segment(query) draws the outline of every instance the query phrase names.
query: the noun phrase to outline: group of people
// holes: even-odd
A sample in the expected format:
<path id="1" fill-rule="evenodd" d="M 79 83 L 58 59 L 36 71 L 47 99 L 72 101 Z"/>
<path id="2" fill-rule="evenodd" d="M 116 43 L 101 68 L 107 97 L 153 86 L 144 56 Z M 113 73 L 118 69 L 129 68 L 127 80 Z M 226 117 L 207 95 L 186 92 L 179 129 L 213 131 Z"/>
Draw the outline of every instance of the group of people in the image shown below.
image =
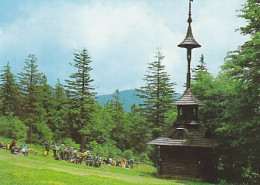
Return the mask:
<path id="1" fill-rule="evenodd" d="M 72 163 L 79 164 L 85 163 L 87 166 L 96 167 L 100 167 L 102 163 L 106 165 L 117 166 L 124 168 L 133 168 L 134 160 L 132 159 L 127 160 L 126 158 L 122 157 L 114 159 L 110 157 L 107 158 L 102 161 L 102 158 L 100 153 L 96 153 L 92 154 L 91 150 L 87 150 L 84 152 L 80 152 L 74 147 L 67 147 L 63 144 L 62 143 L 59 147 L 55 142 L 52 146 L 53 152 L 53 156 L 55 160 L 65 160 Z M 10 143 L 4 144 L 0 141 L 0 148 L 8 150 L 10 150 L 12 154 L 14 154 L 26 156 L 28 155 L 30 150 L 26 144 L 18 146 L 15 140 L 14 140 Z M 48 139 L 44 142 L 45 148 L 44 155 L 49 155 L 50 147 L 50 142 Z"/>
<path id="2" fill-rule="evenodd" d="M 101 155 L 100 153 L 96 153 L 92 154 L 91 150 L 87 150 L 84 152 L 80 152 L 74 147 L 67 147 L 63 144 L 62 143 L 59 147 L 56 143 L 53 143 L 52 147 L 53 151 L 53 156 L 55 160 L 65 160 L 72 163 L 79 164 L 85 163 L 88 166 L 96 167 L 100 167 L 102 163 L 108 165 L 114 166 L 118 166 L 124 168 L 133 168 L 134 160 L 132 159 L 126 160 L 126 159 L 122 157 L 115 160 L 111 158 L 110 157 L 102 161 Z M 44 144 L 45 148 L 45 155 L 49 155 L 50 147 L 50 141 L 47 139 Z"/>
<path id="3" fill-rule="evenodd" d="M 10 145 L 9 141 L 7 144 L 4 145 L 1 141 L 0 144 L 0 148 L 8 150 L 10 150 L 12 154 L 23 155 L 23 156 L 27 156 L 29 152 L 29 149 L 27 145 L 25 144 L 23 147 L 22 145 L 18 146 L 17 145 L 15 140 L 13 140 Z"/>
<path id="4" fill-rule="evenodd" d="M 133 169 L 134 161 L 133 159 L 128 159 L 127 161 L 127 159 L 123 157 L 114 159 L 110 157 L 107 157 L 109 158 L 103 160 L 103 163 L 107 165 L 116 166 L 118 166 L 124 168 L 128 168 Z"/>
<path id="5" fill-rule="evenodd" d="M 65 160 L 69 162 L 77 164 L 81 164 L 85 161 L 86 165 L 94 167 L 100 167 L 101 165 L 101 157 L 100 153 L 95 153 L 93 156 L 90 150 L 86 150 L 85 152 L 80 152 L 74 147 L 67 147 L 63 144 L 62 143 L 59 147 L 55 142 L 52 146 L 53 152 L 53 156 L 55 159 L 56 160 Z M 48 139 L 47 139 L 44 144 L 45 148 L 45 151 L 44 151 L 46 155 L 49 155 L 50 147 L 50 143 Z"/>

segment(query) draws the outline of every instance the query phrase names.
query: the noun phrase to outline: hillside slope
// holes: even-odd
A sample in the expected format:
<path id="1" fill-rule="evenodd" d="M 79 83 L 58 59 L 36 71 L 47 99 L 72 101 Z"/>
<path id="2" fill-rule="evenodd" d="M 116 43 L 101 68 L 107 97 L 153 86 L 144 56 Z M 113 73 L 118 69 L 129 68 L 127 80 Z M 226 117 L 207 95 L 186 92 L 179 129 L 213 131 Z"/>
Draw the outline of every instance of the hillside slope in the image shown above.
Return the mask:
<path id="1" fill-rule="evenodd" d="M 41 185 L 54 184 L 63 185 L 61 184 L 68 185 L 86 184 L 91 185 L 146 185 L 169 185 L 198 184 L 198 183 L 183 182 L 179 182 L 174 180 L 170 180 L 160 179 L 153 177 L 152 173 L 156 170 L 148 166 L 144 165 L 135 166 L 133 170 L 129 169 L 124 169 L 117 167 L 107 166 L 103 165 L 99 168 L 95 168 L 84 165 L 78 165 L 66 162 L 67 161 L 57 161 L 50 157 L 46 157 L 37 155 L 21 156 L 10 154 L 10 151 L 6 150 L 0 149 L 0 172 L 1 176 L 0 180 L 0 184 L 7 185 L 12 184 Z"/>

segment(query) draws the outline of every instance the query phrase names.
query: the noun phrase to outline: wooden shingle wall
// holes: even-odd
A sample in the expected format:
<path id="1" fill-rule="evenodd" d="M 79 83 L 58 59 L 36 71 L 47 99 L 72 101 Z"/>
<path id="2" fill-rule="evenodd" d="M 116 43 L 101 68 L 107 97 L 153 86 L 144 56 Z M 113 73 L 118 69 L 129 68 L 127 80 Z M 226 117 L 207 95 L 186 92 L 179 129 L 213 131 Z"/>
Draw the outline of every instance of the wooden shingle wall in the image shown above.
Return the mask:
<path id="1" fill-rule="evenodd" d="M 181 177 L 181 179 L 201 181 L 207 181 L 211 182 L 215 181 L 215 167 L 214 162 L 212 156 L 212 150 L 209 148 L 190 147 L 174 146 L 160 146 L 160 157 L 161 161 L 160 166 L 160 172 L 159 170 L 160 175 L 164 177 L 175 178 Z"/>

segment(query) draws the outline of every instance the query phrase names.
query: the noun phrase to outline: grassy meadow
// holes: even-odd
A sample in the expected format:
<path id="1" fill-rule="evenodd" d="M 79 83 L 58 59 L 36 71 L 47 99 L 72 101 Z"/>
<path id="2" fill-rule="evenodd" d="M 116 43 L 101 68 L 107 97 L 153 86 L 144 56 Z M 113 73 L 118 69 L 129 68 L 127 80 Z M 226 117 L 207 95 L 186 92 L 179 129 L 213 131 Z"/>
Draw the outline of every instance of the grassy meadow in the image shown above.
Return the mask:
<path id="1" fill-rule="evenodd" d="M 72 164 L 65 161 L 56 161 L 50 156 L 42 156 L 43 147 L 38 146 L 28 145 L 33 149 L 38 151 L 37 155 L 29 154 L 29 156 L 20 156 L 11 154 L 9 150 L 0 149 L 0 184 L 3 185 L 48 185 L 46 184 L 55 185 L 75 185 L 79 184 L 98 185 L 144 185 L 142 184 L 151 185 L 197 185 L 201 184 L 206 185 L 206 183 L 198 183 L 183 181 L 162 179 L 155 177 L 156 171 L 154 167 L 143 164 L 135 165 L 133 169 L 124 169 L 117 167 L 103 165 L 99 168 L 90 167 L 83 164 L 81 165 Z M 8 140 L 0 138 L 4 142 Z"/>

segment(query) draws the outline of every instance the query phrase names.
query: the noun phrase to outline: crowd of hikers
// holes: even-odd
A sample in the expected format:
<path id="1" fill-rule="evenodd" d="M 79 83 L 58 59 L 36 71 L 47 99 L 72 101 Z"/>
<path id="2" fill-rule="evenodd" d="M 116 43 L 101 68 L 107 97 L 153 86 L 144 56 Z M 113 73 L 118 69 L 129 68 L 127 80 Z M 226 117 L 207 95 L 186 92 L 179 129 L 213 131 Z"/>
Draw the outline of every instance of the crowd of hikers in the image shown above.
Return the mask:
<path id="1" fill-rule="evenodd" d="M 21 146 L 23 145 L 18 146 L 17 147 L 16 142 L 17 141 L 13 140 L 10 145 L 9 141 L 5 146 L 1 141 L 0 144 L 0 148 L 8 150 L 10 150 L 12 154 L 23 155 L 23 156 L 27 156 L 30 150 L 29 149 L 27 145 Z"/>
<path id="2" fill-rule="evenodd" d="M 134 160 L 132 159 L 127 160 L 127 159 L 123 157 L 119 157 L 115 159 L 111 158 L 113 157 L 108 157 L 106 160 L 105 158 L 102 162 L 101 154 L 100 153 L 96 153 L 92 154 L 91 150 L 85 150 L 84 152 L 80 152 L 74 147 L 68 147 L 63 144 L 62 143 L 59 147 L 55 142 L 54 144 L 52 144 L 53 153 L 53 157 L 57 160 L 65 160 L 72 163 L 79 164 L 85 163 L 88 166 L 96 167 L 100 167 L 102 163 L 108 165 L 114 166 L 118 166 L 124 168 L 133 168 Z M 50 143 L 48 139 L 44 142 L 45 148 L 45 155 L 49 155 L 50 147 Z"/>
<path id="3" fill-rule="evenodd" d="M 101 154 L 99 153 L 92 153 L 91 150 L 85 150 L 84 152 L 80 152 L 74 147 L 66 147 L 63 143 L 59 146 L 55 143 L 52 144 L 53 156 L 55 160 L 64 160 L 73 163 L 77 164 L 81 164 L 85 163 L 87 166 L 96 167 L 100 167 L 102 163 L 106 165 L 117 166 L 124 168 L 133 168 L 134 160 L 132 159 L 127 159 L 123 157 L 118 157 L 114 160 L 111 156 L 107 158 L 102 161 Z M 17 145 L 15 140 L 13 140 L 10 145 L 9 141 L 5 146 L 1 141 L 0 144 L 0 148 L 6 149 L 11 151 L 12 154 L 27 156 L 32 150 L 29 149 L 26 144 L 23 147 L 22 145 L 18 146 Z M 44 143 L 45 149 L 42 155 L 49 156 L 50 146 L 50 141 L 47 139 Z"/>

